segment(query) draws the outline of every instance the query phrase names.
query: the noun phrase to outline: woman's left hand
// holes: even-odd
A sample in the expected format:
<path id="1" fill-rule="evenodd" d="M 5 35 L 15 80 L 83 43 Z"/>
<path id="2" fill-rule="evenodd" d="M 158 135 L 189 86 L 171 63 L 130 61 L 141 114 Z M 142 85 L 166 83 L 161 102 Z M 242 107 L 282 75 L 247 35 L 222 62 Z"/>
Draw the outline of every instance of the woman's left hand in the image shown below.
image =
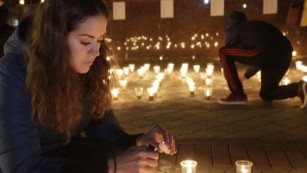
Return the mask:
<path id="1" fill-rule="evenodd" d="M 173 136 L 162 128 L 161 126 L 157 125 L 153 128 L 147 133 L 141 136 L 137 139 L 137 144 L 138 146 L 145 145 L 151 145 L 153 146 L 161 152 L 161 148 L 159 148 L 159 144 L 163 143 L 167 146 L 168 152 L 167 154 L 171 154 L 172 155 L 176 153 L 177 151 L 176 152 L 175 142 Z"/>

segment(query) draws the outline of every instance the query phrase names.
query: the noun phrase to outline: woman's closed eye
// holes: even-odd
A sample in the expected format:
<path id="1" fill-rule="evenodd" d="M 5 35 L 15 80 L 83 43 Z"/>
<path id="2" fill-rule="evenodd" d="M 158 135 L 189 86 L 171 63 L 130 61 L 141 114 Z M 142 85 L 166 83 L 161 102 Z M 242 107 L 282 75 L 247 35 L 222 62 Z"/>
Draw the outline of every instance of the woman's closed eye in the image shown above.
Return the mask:
<path id="1" fill-rule="evenodd" d="M 89 43 L 91 42 L 87 42 L 81 41 L 81 44 L 86 46 L 87 45 L 91 44 Z M 96 42 L 100 44 L 104 42 L 104 38 L 103 40 L 99 40 Z"/>
<path id="2" fill-rule="evenodd" d="M 91 42 L 87 42 L 81 41 L 81 44 L 84 45 L 89 45 L 90 43 Z"/>

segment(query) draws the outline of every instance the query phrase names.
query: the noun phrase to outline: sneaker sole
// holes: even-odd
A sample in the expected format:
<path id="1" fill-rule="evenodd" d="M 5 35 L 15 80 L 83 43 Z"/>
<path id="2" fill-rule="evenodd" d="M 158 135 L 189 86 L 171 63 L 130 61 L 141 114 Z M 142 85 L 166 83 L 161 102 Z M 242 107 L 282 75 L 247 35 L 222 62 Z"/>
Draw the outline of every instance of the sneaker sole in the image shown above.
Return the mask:
<path id="1" fill-rule="evenodd" d="M 226 102 L 219 99 L 218 102 L 219 104 L 226 105 L 246 105 L 247 103 L 247 101 L 242 101 L 230 102 L 228 101 Z"/>
<path id="2" fill-rule="evenodd" d="M 307 90 L 306 92 L 307 88 L 307 85 L 306 87 L 307 83 L 305 83 L 307 82 L 303 83 L 303 88 L 304 100 L 300 107 L 301 109 L 305 109 L 307 105 Z"/>

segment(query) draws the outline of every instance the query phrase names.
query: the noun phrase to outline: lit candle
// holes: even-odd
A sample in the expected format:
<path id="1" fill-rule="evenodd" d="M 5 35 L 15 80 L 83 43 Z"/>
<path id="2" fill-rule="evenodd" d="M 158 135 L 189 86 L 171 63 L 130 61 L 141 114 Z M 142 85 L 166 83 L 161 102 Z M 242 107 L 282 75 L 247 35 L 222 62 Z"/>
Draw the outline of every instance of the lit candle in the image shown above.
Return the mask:
<path id="1" fill-rule="evenodd" d="M 182 173 L 196 173 L 196 170 L 197 162 L 193 160 L 183 160 L 185 161 L 181 161 L 180 163 L 182 171 Z"/>
<path id="2" fill-rule="evenodd" d="M 195 72 L 195 73 L 199 73 L 200 67 L 200 65 L 194 65 L 193 68 Z"/>
<path id="3" fill-rule="evenodd" d="M 206 99 L 210 99 L 212 95 L 212 87 L 211 86 L 207 86 L 207 88 L 206 86 L 204 92 Z"/>
<path id="4" fill-rule="evenodd" d="M 251 168 L 253 164 L 252 162 L 245 160 L 240 160 L 235 162 L 236 168 L 236 172 L 239 173 L 251 173 Z"/>
<path id="5" fill-rule="evenodd" d="M 289 82 L 291 82 L 289 78 L 285 77 L 283 81 L 283 85 L 287 85 L 291 83 Z"/>
<path id="6" fill-rule="evenodd" d="M 143 91 L 143 87 L 136 87 L 135 90 L 135 92 L 137 99 L 141 99 L 141 98 Z"/>
<path id="7" fill-rule="evenodd" d="M 129 67 L 123 67 L 124 76 L 125 74 L 126 76 L 129 75 Z"/>
<path id="8" fill-rule="evenodd" d="M 122 86 L 122 88 L 126 89 L 127 84 L 127 80 L 123 79 L 119 81 L 121 86 Z"/>
<path id="9" fill-rule="evenodd" d="M 160 66 L 154 66 L 153 68 L 155 73 L 158 74 L 160 71 Z"/>
<path id="10" fill-rule="evenodd" d="M 206 86 L 212 86 L 212 79 L 208 77 L 205 79 L 205 82 Z"/>
<path id="11" fill-rule="evenodd" d="M 195 83 L 190 83 L 189 86 L 190 95 L 192 98 L 195 94 Z"/>
<path id="12" fill-rule="evenodd" d="M 139 74 L 140 79 L 142 79 L 145 73 L 145 72 L 144 68 L 141 68 L 137 70 L 138 76 Z"/>
<path id="13" fill-rule="evenodd" d="M 117 100 L 118 99 L 119 89 L 117 88 L 113 88 L 111 91 L 112 96 L 114 100 Z"/>
<path id="14" fill-rule="evenodd" d="M 129 68 L 131 72 L 133 72 L 135 68 L 135 64 L 129 64 Z"/>
<path id="15" fill-rule="evenodd" d="M 154 89 L 152 88 L 147 88 L 148 93 L 149 97 L 149 100 L 152 101 L 154 100 Z"/>

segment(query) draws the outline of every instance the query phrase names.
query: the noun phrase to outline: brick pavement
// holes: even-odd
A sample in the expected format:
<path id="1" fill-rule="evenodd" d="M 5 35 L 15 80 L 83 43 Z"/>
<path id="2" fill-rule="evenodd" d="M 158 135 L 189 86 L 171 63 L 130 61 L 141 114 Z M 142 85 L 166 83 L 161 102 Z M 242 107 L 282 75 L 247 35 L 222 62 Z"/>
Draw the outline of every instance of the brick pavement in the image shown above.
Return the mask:
<path id="1" fill-rule="evenodd" d="M 217 103 L 217 98 L 226 96 L 228 93 L 227 85 L 220 72 L 216 69 L 213 79 L 213 94 L 210 100 L 206 99 L 203 92 L 204 83 L 199 75 L 190 71 L 190 75 L 196 83 L 195 97 L 191 97 L 185 85 L 184 79 L 180 77 L 179 71 L 175 71 L 172 75 L 164 80 L 157 97 L 154 101 L 149 101 L 147 93 L 145 92 L 141 100 L 136 99 L 134 92 L 134 87 L 139 86 L 146 88 L 150 86 L 154 79 L 154 75 L 152 71 L 147 74 L 143 79 L 139 79 L 135 72 L 128 76 L 128 88 L 120 92 L 119 99 L 114 102 L 115 112 L 124 129 L 131 133 L 137 133 L 147 131 L 156 124 L 160 124 L 166 129 L 173 134 L 179 146 L 186 144 L 201 145 L 209 145 L 212 147 L 216 145 L 224 145 L 228 146 L 226 153 L 215 155 L 219 160 L 228 157 L 230 164 L 222 165 L 212 163 L 205 167 L 200 166 L 198 172 L 235 172 L 234 169 L 233 161 L 240 158 L 238 152 L 243 144 L 249 154 L 255 152 L 255 157 L 263 152 L 265 153 L 264 158 L 267 158 L 267 166 L 259 164 L 262 161 L 254 158 L 255 165 L 252 172 L 284 172 L 303 173 L 307 172 L 306 162 L 307 156 L 306 150 L 307 138 L 307 110 L 301 110 L 299 107 L 300 102 L 298 98 L 288 99 L 271 103 L 265 103 L 258 97 L 259 83 L 255 77 L 243 83 L 249 98 L 248 105 L 240 106 L 224 106 Z M 290 69 L 288 76 L 292 81 L 298 81 L 302 75 L 293 69 Z M 159 171 L 170 172 L 166 168 L 170 165 L 161 162 Z M 176 162 L 173 172 L 178 172 L 178 163 Z M 225 155 L 227 154 L 237 156 L 233 158 Z M 256 146 L 256 148 L 251 148 L 247 146 Z M 283 165 L 291 165 L 285 168 Z M 282 153 L 284 157 L 280 157 Z"/>

